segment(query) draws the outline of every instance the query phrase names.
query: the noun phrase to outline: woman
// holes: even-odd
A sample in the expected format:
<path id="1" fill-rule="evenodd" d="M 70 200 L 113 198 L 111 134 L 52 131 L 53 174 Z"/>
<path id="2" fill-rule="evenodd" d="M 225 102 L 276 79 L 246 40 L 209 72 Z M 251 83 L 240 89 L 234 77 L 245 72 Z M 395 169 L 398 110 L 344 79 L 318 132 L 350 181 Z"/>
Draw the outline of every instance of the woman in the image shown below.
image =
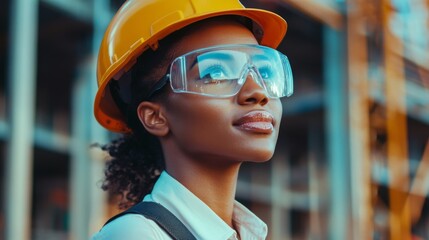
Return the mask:
<path id="1" fill-rule="evenodd" d="M 245 9 L 237 0 L 219 1 L 194 1 L 177 0 L 173 2 L 165 0 L 148 1 L 136 0 L 126 2 L 116 15 L 106 33 L 100 51 L 98 66 L 98 79 L 100 88 L 95 101 L 95 114 L 98 121 L 109 130 L 125 133 L 123 138 L 105 147 L 112 157 L 107 166 L 103 189 L 122 195 L 121 208 L 127 208 L 142 201 L 159 203 L 175 216 L 198 239 L 265 239 L 267 232 L 266 224 L 234 199 L 239 169 L 242 162 L 265 162 L 272 157 L 276 144 L 282 113 L 280 97 L 292 95 L 292 76 L 288 60 L 284 55 L 271 48 L 277 46 L 286 32 L 286 23 L 282 18 L 270 12 L 254 9 Z M 110 221 L 92 239 L 170 239 L 169 235 L 155 222 L 139 214 L 127 214 Z"/>

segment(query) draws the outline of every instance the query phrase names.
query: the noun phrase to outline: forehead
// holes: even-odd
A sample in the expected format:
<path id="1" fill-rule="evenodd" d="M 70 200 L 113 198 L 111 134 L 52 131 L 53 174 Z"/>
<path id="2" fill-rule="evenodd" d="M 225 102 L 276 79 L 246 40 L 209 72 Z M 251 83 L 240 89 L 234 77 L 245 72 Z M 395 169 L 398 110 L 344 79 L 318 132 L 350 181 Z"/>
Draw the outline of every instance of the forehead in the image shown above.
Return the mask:
<path id="1" fill-rule="evenodd" d="M 177 44 L 175 48 L 175 57 L 179 56 L 197 49 L 228 44 L 257 44 L 257 41 L 251 31 L 243 25 L 237 22 L 225 19 L 216 19 L 205 21 L 200 24 L 196 24 L 190 28 Z"/>

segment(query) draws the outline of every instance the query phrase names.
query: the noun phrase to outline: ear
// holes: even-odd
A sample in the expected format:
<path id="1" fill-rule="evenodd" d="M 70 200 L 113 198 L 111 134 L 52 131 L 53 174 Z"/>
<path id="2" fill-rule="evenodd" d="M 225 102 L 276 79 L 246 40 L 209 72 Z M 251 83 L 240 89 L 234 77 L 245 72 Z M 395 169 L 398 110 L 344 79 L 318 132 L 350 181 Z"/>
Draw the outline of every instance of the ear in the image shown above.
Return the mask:
<path id="1" fill-rule="evenodd" d="M 157 103 L 144 101 L 139 104 L 137 110 L 137 114 L 141 123 L 145 128 L 148 132 L 155 136 L 161 137 L 167 135 L 169 131 L 168 123 L 166 118 L 162 111 L 161 106 Z"/>

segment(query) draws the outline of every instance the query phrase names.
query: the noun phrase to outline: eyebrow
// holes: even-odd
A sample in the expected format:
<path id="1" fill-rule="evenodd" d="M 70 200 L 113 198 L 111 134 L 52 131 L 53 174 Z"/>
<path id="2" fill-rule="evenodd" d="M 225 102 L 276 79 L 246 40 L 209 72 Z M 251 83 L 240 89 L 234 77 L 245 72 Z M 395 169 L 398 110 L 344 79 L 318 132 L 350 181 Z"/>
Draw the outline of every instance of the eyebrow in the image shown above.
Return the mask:
<path id="1" fill-rule="evenodd" d="M 233 60 L 234 58 L 234 54 L 222 52 L 208 52 L 203 54 L 202 54 L 194 58 L 194 59 L 189 69 L 191 69 L 197 64 L 200 57 L 206 57 L 206 59 L 208 54 L 211 57 L 215 57 L 220 59 Z"/>
<path id="2" fill-rule="evenodd" d="M 264 54 L 259 54 L 257 55 L 253 55 L 251 59 L 254 60 L 264 60 L 268 61 L 271 59 Z"/>

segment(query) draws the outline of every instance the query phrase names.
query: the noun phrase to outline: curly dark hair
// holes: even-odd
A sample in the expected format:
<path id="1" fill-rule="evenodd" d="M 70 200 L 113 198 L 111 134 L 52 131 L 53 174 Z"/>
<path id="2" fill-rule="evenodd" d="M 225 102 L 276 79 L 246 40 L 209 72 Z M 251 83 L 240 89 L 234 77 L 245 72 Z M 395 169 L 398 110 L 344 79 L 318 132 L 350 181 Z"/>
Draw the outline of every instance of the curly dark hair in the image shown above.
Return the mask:
<path id="1" fill-rule="evenodd" d="M 130 207 L 141 201 L 146 194 L 150 193 L 161 172 L 165 168 L 161 145 L 156 137 L 147 132 L 138 118 L 136 109 L 148 92 L 153 84 L 165 74 L 169 65 L 173 60 L 176 45 L 184 35 L 186 35 L 190 28 L 186 27 L 178 31 L 159 41 L 159 48 L 155 51 L 149 49 L 136 59 L 137 61 L 128 74 L 129 78 L 126 93 L 121 95 L 121 90 L 118 81 L 110 81 L 109 86 L 111 94 L 122 113 L 126 118 L 126 124 L 132 130 L 132 134 L 127 134 L 109 144 L 102 146 L 102 149 L 106 151 L 110 154 L 111 158 L 106 164 L 105 173 L 105 178 L 102 185 L 102 189 L 109 192 L 110 195 L 120 195 L 121 199 L 118 205 L 120 209 L 125 209 Z M 235 16 L 221 16 L 216 18 L 226 18 L 240 23 L 246 26 L 247 28 L 252 29 L 252 24 L 249 19 Z M 162 101 L 166 88 L 149 100 L 154 101 Z M 191 25 L 203 24 L 206 20 Z"/>
<path id="2" fill-rule="evenodd" d="M 164 164 L 162 150 L 161 146 L 157 138 L 146 131 L 142 125 L 136 113 L 138 105 L 143 99 L 155 79 L 159 79 L 165 72 L 168 65 L 172 60 L 172 54 L 173 38 L 172 36 L 160 41 L 160 48 L 156 51 L 148 50 L 138 58 L 136 63 L 130 71 L 131 82 L 128 94 L 131 95 L 128 101 L 121 99 L 120 95 L 118 91 L 117 81 L 112 81 L 109 84 L 110 91 L 122 113 L 126 118 L 126 124 L 133 132 L 129 134 L 125 134 L 120 138 L 106 145 L 102 146 L 102 150 L 107 151 L 111 158 L 106 164 L 105 173 L 105 178 L 102 185 L 102 189 L 106 191 L 111 195 L 120 195 L 121 199 L 118 205 L 120 209 L 126 209 L 141 201 L 146 194 L 150 193 L 157 179 L 164 168 Z M 150 101 L 155 101 L 164 94 L 161 90 L 158 95 Z"/>
<path id="3" fill-rule="evenodd" d="M 119 209 L 125 209 L 130 207 L 141 200 L 145 195 L 151 191 L 156 180 L 157 180 L 162 169 L 161 165 L 157 159 L 160 159 L 156 148 L 158 148 L 155 143 L 144 138 L 140 138 L 134 134 L 130 134 L 112 142 L 101 148 L 109 152 L 111 159 L 106 163 L 105 178 L 101 188 L 108 191 L 112 195 L 120 195 L 122 200 L 118 203 Z M 152 152 L 147 146 L 153 146 Z"/>

